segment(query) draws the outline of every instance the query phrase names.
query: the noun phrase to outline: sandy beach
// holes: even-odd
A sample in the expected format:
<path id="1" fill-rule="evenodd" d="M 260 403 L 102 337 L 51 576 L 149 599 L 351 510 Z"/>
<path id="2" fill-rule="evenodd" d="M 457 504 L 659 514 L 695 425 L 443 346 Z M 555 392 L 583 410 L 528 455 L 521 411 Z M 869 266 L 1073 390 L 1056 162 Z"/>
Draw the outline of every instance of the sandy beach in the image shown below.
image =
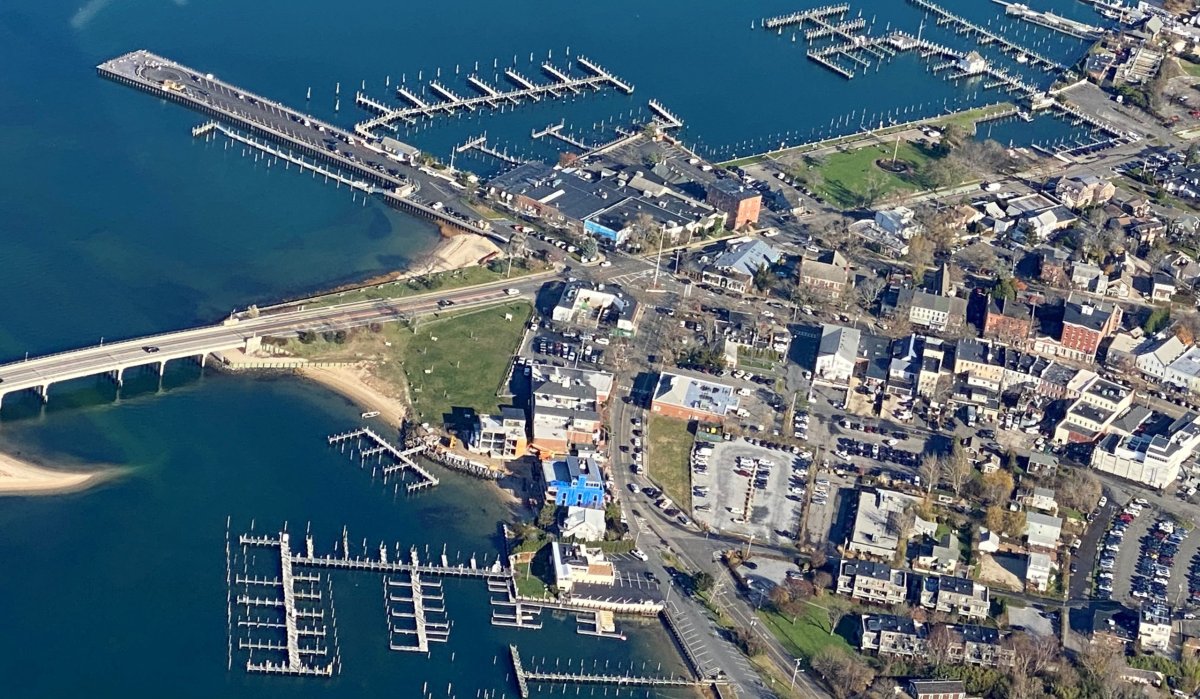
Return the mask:
<path id="1" fill-rule="evenodd" d="M 380 415 L 375 419 L 385 422 L 390 426 L 398 428 L 408 411 L 403 400 L 387 395 L 373 385 L 368 366 L 356 367 L 304 367 L 296 371 L 299 375 L 320 384 L 350 400 L 365 411 L 379 411 Z"/>
<path id="2" fill-rule="evenodd" d="M 427 255 L 413 265 L 410 269 L 398 278 L 404 278 L 461 269 L 478 265 L 481 260 L 490 255 L 503 253 L 500 247 L 489 239 L 481 235 L 462 233 L 445 238 Z"/>
<path id="3" fill-rule="evenodd" d="M 79 491 L 99 483 L 114 472 L 111 468 L 87 472 L 67 471 L 45 467 L 17 457 L 0 453 L 0 495 L 48 495 Z"/>

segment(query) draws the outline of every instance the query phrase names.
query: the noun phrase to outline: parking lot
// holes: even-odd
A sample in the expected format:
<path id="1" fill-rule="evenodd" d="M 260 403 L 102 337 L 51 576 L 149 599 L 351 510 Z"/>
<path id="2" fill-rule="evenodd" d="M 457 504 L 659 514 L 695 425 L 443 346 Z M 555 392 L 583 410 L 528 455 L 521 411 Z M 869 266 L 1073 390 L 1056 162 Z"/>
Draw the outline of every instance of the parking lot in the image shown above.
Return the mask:
<path id="1" fill-rule="evenodd" d="M 813 499 L 809 502 L 806 517 L 805 537 L 809 544 L 819 548 L 828 541 L 833 547 L 844 537 L 833 531 L 836 523 L 845 520 L 838 514 L 847 506 L 846 502 L 853 497 L 855 490 L 855 478 L 851 475 L 840 476 L 831 471 L 822 470 L 817 472 L 813 482 Z"/>
<path id="2" fill-rule="evenodd" d="M 1190 536 L 1188 530 L 1146 503 L 1135 500 L 1120 509 L 1115 509 L 1099 543 L 1094 581 L 1093 596 L 1099 599 L 1112 599 L 1134 607 L 1147 603 L 1175 606 L 1187 599 L 1192 605 L 1200 601 L 1200 577 L 1196 565 L 1200 557 L 1200 537 Z"/>
<path id="3" fill-rule="evenodd" d="M 693 498 L 694 518 L 719 531 L 755 537 L 759 541 L 791 541 L 797 535 L 801 505 L 806 491 L 809 458 L 783 450 L 768 448 L 744 439 L 710 444 L 711 454 L 693 456 L 702 462 L 693 464 Z"/>

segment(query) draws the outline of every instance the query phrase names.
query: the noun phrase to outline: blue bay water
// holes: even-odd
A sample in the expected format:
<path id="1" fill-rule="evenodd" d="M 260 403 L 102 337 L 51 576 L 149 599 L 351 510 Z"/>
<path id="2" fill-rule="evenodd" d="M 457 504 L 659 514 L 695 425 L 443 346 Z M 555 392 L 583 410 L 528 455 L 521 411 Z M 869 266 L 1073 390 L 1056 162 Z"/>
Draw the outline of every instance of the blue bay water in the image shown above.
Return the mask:
<path id="1" fill-rule="evenodd" d="M 804 58 L 804 41 L 749 28 L 752 21 L 803 7 L 794 2 L 564 3 L 528 0 L 494 3 L 466 0 L 419 4 L 363 0 L 349 5 L 312 0 L 9 0 L 0 5 L 0 324 L 0 362 L 109 339 L 216 321 L 232 310 L 403 267 L 437 240 L 433 227 L 298 174 L 255 164 L 234 151 L 189 137 L 200 116 L 96 77 L 94 65 L 134 48 L 147 48 L 347 126 L 360 116 L 351 101 L 364 80 L 371 95 L 386 97 L 385 84 L 436 76 L 462 93 L 476 61 L 485 80 L 510 65 L 535 78 L 541 61 L 585 54 L 636 85 L 635 95 L 604 94 L 524 108 L 501 115 L 439 119 L 400 135 L 446 159 L 454 143 L 486 130 L 492 142 L 529 156 L 553 157 L 553 145 L 530 140 L 529 131 L 563 119 L 575 134 L 598 140 L 657 98 L 686 120 L 685 141 L 720 157 L 851 129 L 866 114 L 908 118 L 996 100 L 977 83 L 953 84 L 929 73 L 927 63 L 905 55 L 847 82 Z M 385 691 L 415 697 L 426 680 L 436 695 L 470 696 L 483 688 L 513 693 L 494 657 L 515 639 L 527 654 L 622 659 L 646 656 L 679 670 L 661 629 L 639 629 L 627 644 L 577 637 L 566 622 L 539 632 L 503 632 L 489 626 L 483 592 L 467 583 L 448 586 L 452 642 L 426 659 L 387 652 L 378 581 L 339 575 L 335 581 L 346 674 L 330 682 L 252 677 L 225 668 L 223 540 L 226 516 L 239 527 L 311 526 L 326 548 L 346 524 L 354 537 L 494 553 L 495 522 L 511 514 L 489 486 L 452 476 L 426 496 L 395 499 L 323 446 L 322 436 L 357 423 L 359 410 L 317 388 L 288 380 L 207 375 L 182 362 L 169 369 L 161 395 L 155 375 L 130 376 L 118 402 L 110 384 L 90 378 L 54 387 L 49 407 L 9 395 L 0 427 L 0 448 L 81 463 L 120 463 L 127 473 L 91 491 L 58 497 L 0 499 L 0 598 L 6 624 L 0 639 L 0 666 L 8 696 L 354 696 Z M 887 26 L 917 33 L 923 14 L 897 0 L 852 2 L 882 32 Z M 1054 60 L 1075 61 L 1084 46 L 1033 27 L 1011 29 Z M 1005 142 L 1061 138 L 1059 125 L 997 124 Z M 1000 23 L 999 5 L 966 0 L 945 1 L 978 23 Z M 1076 0 L 1046 0 L 1038 6 L 1091 22 L 1099 19 Z M 967 41 L 927 19 L 923 35 L 965 49 Z M 997 57 L 1046 85 L 1050 77 Z M 464 164 L 488 171 L 496 163 L 466 158 Z M 341 82 L 341 110 L 335 111 L 334 85 Z"/>

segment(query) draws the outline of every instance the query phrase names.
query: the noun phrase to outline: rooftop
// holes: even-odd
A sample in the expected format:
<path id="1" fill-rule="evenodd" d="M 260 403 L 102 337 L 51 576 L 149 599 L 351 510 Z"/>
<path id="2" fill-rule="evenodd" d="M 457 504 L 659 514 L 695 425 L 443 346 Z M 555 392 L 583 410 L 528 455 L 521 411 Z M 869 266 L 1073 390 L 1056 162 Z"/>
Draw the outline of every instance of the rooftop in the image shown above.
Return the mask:
<path id="1" fill-rule="evenodd" d="M 738 407 L 738 399 L 733 387 L 698 378 L 667 372 L 662 372 L 655 393 L 654 402 L 677 406 L 709 413 L 718 416 L 723 416 Z"/>

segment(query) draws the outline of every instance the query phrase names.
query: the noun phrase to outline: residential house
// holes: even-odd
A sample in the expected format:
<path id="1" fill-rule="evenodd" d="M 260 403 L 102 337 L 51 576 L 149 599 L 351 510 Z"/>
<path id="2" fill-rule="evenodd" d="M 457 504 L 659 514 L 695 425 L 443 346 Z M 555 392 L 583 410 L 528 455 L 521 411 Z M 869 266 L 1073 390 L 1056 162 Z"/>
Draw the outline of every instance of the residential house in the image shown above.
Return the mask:
<path id="1" fill-rule="evenodd" d="M 817 295 L 831 299 L 837 298 L 842 295 L 850 281 L 849 265 L 844 256 L 838 251 L 828 251 L 816 258 L 802 258 L 797 269 L 798 284 Z"/>
<path id="2" fill-rule="evenodd" d="M 525 454 L 529 445 L 527 434 L 527 423 L 525 411 L 514 407 L 502 407 L 500 415 L 479 415 L 471 433 L 466 440 L 468 448 L 475 453 L 485 454 L 493 458 L 508 460 L 519 458 Z"/>
<path id="3" fill-rule="evenodd" d="M 1072 267 L 1071 283 L 1075 288 L 1101 295 L 1107 293 L 1109 277 L 1107 273 L 1097 266 L 1077 261 Z"/>
<path id="4" fill-rule="evenodd" d="M 923 580 L 920 596 L 920 603 L 924 607 L 945 613 L 958 615 L 970 619 L 984 619 L 990 615 L 990 599 L 989 590 L 986 586 L 966 578 L 930 576 Z"/>
<path id="5" fill-rule="evenodd" d="M 1160 271 L 1155 273 L 1152 278 L 1151 300 L 1155 302 L 1169 302 L 1177 291 L 1177 285 L 1174 279 L 1170 275 Z"/>
<path id="6" fill-rule="evenodd" d="M 736 412 L 739 402 L 735 387 L 695 377 L 668 372 L 661 372 L 651 406 L 651 412 L 682 420 L 721 421 L 731 412 Z"/>
<path id="7" fill-rule="evenodd" d="M 1056 456 L 1038 451 L 1034 451 L 1029 454 L 1026 466 L 1026 472 L 1034 476 L 1051 476 L 1056 474 L 1058 466 L 1058 460 Z"/>
<path id="8" fill-rule="evenodd" d="M 958 537 L 953 533 L 948 533 L 939 541 L 928 539 L 919 547 L 915 550 L 916 555 L 912 557 L 911 563 L 914 571 L 946 576 L 957 576 L 960 571 L 960 543 Z"/>
<path id="9" fill-rule="evenodd" d="M 1025 581 L 1027 587 L 1043 593 L 1049 589 L 1052 566 L 1051 558 L 1046 554 L 1039 552 L 1030 552 L 1027 556 L 1026 576 Z"/>
<path id="10" fill-rule="evenodd" d="M 911 208 L 899 206 L 891 209 L 881 210 L 876 212 L 874 220 L 875 225 L 886 233 L 902 240 L 907 240 L 922 228 L 915 221 L 915 213 Z"/>
<path id="11" fill-rule="evenodd" d="M 838 594 L 848 595 L 853 599 L 879 605 L 903 604 L 908 598 L 908 577 L 905 571 L 892 568 L 885 564 L 862 560 L 843 559 L 840 565 L 837 583 Z"/>
<path id="12" fill-rule="evenodd" d="M 546 456 L 568 453 L 573 448 L 583 446 L 594 447 L 601 442 L 602 417 L 599 412 L 600 404 L 595 386 L 587 384 L 570 382 L 566 376 L 555 375 L 534 384 L 532 390 L 532 438 L 530 446 L 540 454 Z"/>
<path id="13" fill-rule="evenodd" d="M 967 302 L 963 299 L 932 294 L 922 290 L 906 288 L 901 290 L 897 298 L 896 313 L 907 317 L 912 324 L 938 331 L 953 331 L 960 327 L 965 320 Z"/>
<path id="14" fill-rule="evenodd" d="M 960 680 L 922 680 L 914 679 L 909 681 L 908 694 L 914 699 L 967 699 L 967 695 L 964 682 Z"/>
<path id="15" fill-rule="evenodd" d="M 606 529 L 605 514 L 603 510 L 589 507 L 569 506 L 566 516 L 560 527 L 560 533 L 564 539 L 572 539 L 580 541 L 599 541 L 604 539 Z"/>
<path id="16" fill-rule="evenodd" d="M 814 368 L 814 376 L 821 380 L 831 383 L 843 385 L 848 384 L 855 368 L 861 334 L 859 329 L 826 324 L 822 326 L 821 336 Z"/>
<path id="17" fill-rule="evenodd" d="M 1055 490 L 1043 487 L 1034 487 L 1027 497 L 1025 503 L 1027 507 L 1043 512 L 1051 514 L 1056 514 L 1058 510 L 1058 506 L 1055 496 Z"/>
<path id="18" fill-rule="evenodd" d="M 1015 653 L 1012 649 L 1004 647 L 1000 633 L 996 628 L 974 625 L 955 625 L 945 627 L 949 633 L 948 658 L 951 663 L 988 666 L 1011 666 Z"/>
<path id="19" fill-rule="evenodd" d="M 1091 174 L 1079 176 L 1060 178 L 1055 189 L 1055 195 L 1068 207 L 1078 211 L 1089 207 L 1103 204 L 1109 201 L 1115 193 L 1115 186 L 1110 182 Z"/>
<path id="20" fill-rule="evenodd" d="M 1165 256 L 1160 264 L 1160 269 L 1166 272 L 1176 279 L 1180 286 L 1191 288 L 1196 286 L 1197 282 L 1200 282 L 1200 263 L 1185 253 L 1178 251 L 1172 251 Z"/>
<path id="21" fill-rule="evenodd" d="M 1030 548 L 1036 550 L 1053 551 L 1057 548 L 1061 532 L 1063 519 L 1038 512 L 1026 512 L 1025 538 Z"/>
<path id="22" fill-rule="evenodd" d="M 605 499 L 603 477 L 597 464 L 591 458 L 572 455 L 559 459 L 546 460 L 542 462 L 542 478 L 545 485 L 545 500 L 554 502 L 557 506 L 568 507 L 575 506 L 603 510 Z"/>
<path id="23" fill-rule="evenodd" d="M 1069 279 L 1067 272 L 1070 262 L 1070 253 L 1060 248 L 1048 246 L 1044 246 L 1038 249 L 1039 267 L 1039 280 L 1057 287 L 1065 287 Z"/>

